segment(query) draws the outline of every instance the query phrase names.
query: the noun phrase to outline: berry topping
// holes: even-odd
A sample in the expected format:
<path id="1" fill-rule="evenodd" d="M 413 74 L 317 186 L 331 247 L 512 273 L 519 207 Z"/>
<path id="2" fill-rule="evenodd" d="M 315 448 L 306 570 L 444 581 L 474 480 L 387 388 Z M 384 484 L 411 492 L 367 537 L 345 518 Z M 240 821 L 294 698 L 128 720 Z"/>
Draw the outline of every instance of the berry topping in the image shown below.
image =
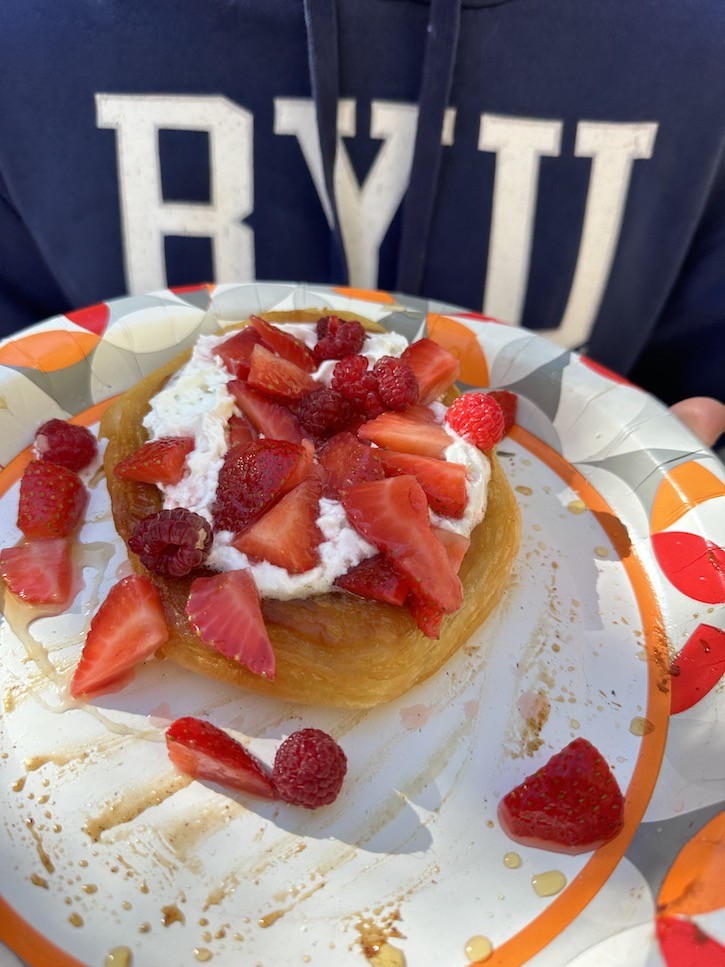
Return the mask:
<path id="1" fill-rule="evenodd" d="M 35 460 L 26 467 L 20 485 L 19 505 L 17 525 L 27 538 L 46 538 L 63 537 L 70 533 L 80 522 L 87 500 L 86 488 L 76 473 L 63 466 L 44 460 Z"/>
<path id="2" fill-rule="evenodd" d="M 249 372 L 247 379 L 249 386 L 269 396 L 286 401 L 297 400 L 316 385 L 310 374 L 288 360 L 275 355 L 259 344 L 254 347 L 251 358 Z"/>
<path id="3" fill-rule="evenodd" d="M 181 480 L 186 468 L 186 456 L 194 447 L 194 439 L 190 437 L 166 437 L 153 441 L 149 441 L 127 456 L 116 465 L 114 472 L 119 478 L 154 484 L 176 484 Z"/>
<path id="4" fill-rule="evenodd" d="M 256 585 L 251 572 L 247 569 L 219 573 L 209 577 L 198 577 L 192 583 L 186 607 L 186 611 L 195 632 L 206 645 L 227 657 L 247 666 L 254 673 L 271 678 L 275 677 L 275 658 L 263 619 Z"/>
<path id="5" fill-rule="evenodd" d="M 268 323 L 260 317 L 253 315 L 250 319 L 250 325 L 257 332 L 266 348 L 292 363 L 307 372 L 313 372 L 317 367 L 317 362 L 313 353 L 303 342 L 292 335 L 283 331 Z"/>
<path id="6" fill-rule="evenodd" d="M 463 517 L 467 504 L 466 469 L 463 465 L 430 457 L 391 451 L 378 448 L 377 457 L 384 467 L 386 475 L 412 474 L 418 481 L 425 493 L 431 510 L 442 516 L 458 519 Z"/>
<path id="7" fill-rule="evenodd" d="M 225 367 L 231 374 L 240 379 L 246 379 L 249 372 L 251 356 L 256 345 L 261 345 L 262 341 L 258 332 L 253 327 L 246 327 L 228 338 L 214 350 L 215 354 L 221 358 Z"/>
<path id="8" fill-rule="evenodd" d="M 439 639 L 444 613 L 440 608 L 412 594 L 408 597 L 407 606 L 422 633 L 432 639 Z M 432 530 L 443 546 L 454 571 L 458 573 L 470 543 L 469 538 L 444 528 L 433 527 Z"/>
<path id="9" fill-rule="evenodd" d="M 131 574 L 114 585 L 92 620 L 79 663 L 76 669 L 70 688 L 72 696 L 76 698 L 89 695 L 125 683 L 129 674 L 136 665 L 150 657 L 169 637 L 162 604 L 158 592 L 148 577 Z"/>
<path id="10" fill-rule="evenodd" d="M 350 432 L 344 431 L 329 439 L 318 452 L 318 460 L 325 473 L 324 496 L 338 499 L 341 491 L 361 482 L 383 479 L 385 475 L 383 467 L 378 458 L 378 451 L 363 443 Z"/>
<path id="11" fill-rule="evenodd" d="M 297 407 L 297 417 L 303 429 L 317 437 L 327 437 L 341 430 L 347 423 L 350 417 L 350 407 L 345 398 L 333 389 L 321 386 L 306 393 L 301 399 Z"/>
<path id="12" fill-rule="evenodd" d="M 419 403 L 424 405 L 440 398 L 453 384 L 458 377 L 460 370 L 459 361 L 449 352 L 427 338 L 422 338 L 406 348 L 401 357 L 412 368 L 419 385 Z"/>
<path id="13" fill-rule="evenodd" d="M 504 830 L 515 841 L 540 848 L 573 854 L 592 850 L 614 838 L 623 826 L 624 799 L 618 785 L 605 760 L 594 746 L 584 738 L 577 738 L 553 757 L 535 773 L 506 795 L 499 805 L 498 816 Z"/>
<path id="14" fill-rule="evenodd" d="M 10 591 L 19 598 L 29 604 L 62 604 L 70 597 L 72 570 L 70 544 L 65 537 L 34 541 L 0 551 L 0 573 Z"/>
<path id="15" fill-rule="evenodd" d="M 504 420 L 504 435 L 508 435 L 516 420 L 518 404 L 518 395 L 507 390 L 492 390 L 488 394 L 498 402 L 502 409 Z"/>
<path id="16" fill-rule="evenodd" d="M 195 778 L 213 782 L 268 799 L 278 798 L 271 782 L 258 761 L 237 741 L 225 732 L 210 723 L 191 717 L 176 719 L 166 731 L 166 741 L 169 758 L 178 770 Z"/>
<path id="17" fill-rule="evenodd" d="M 206 560 L 212 544 L 212 528 L 206 519 L 184 508 L 175 508 L 150 515 L 138 522 L 129 541 L 129 548 L 136 553 L 146 568 L 157 573 L 174 577 L 181 577 L 202 566 Z"/>
<path id="18" fill-rule="evenodd" d="M 312 448 L 280 440 L 260 439 L 250 444 L 232 447 L 227 453 L 219 476 L 216 500 L 213 507 L 214 525 L 217 530 L 241 531 L 259 517 L 283 494 L 301 481 L 309 470 L 312 460 Z"/>
<path id="19" fill-rule="evenodd" d="M 431 529 L 427 499 L 422 489 L 413 476 L 406 475 L 357 485 L 341 494 L 341 501 L 350 522 L 360 534 L 380 551 L 386 554 L 400 574 L 406 579 L 413 593 L 446 612 L 456 611 L 462 600 L 462 587 L 443 546 Z"/>
<path id="20" fill-rule="evenodd" d="M 283 440 L 298 444 L 303 440 L 304 435 L 296 418 L 287 407 L 255 391 L 240 381 L 233 381 L 228 384 L 229 391 L 234 395 L 237 404 L 242 412 L 258 432 L 271 439 Z"/>
<path id="21" fill-rule="evenodd" d="M 465 439 L 482 450 L 488 450 L 499 444 L 504 434 L 504 416 L 500 405 L 492 395 L 478 392 L 471 392 L 463 395 L 454 400 L 446 413 L 446 421 L 453 430 Z"/>
<path id="22" fill-rule="evenodd" d="M 383 554 L 379 554 L 364 560 L 336 579 L 335 586 L 359 596 L 388 603 L 400 607 L 405 601 L 409 593 L 409 586 L 392 564 Z"/>
<path id="23" fill-rule="evenodd" d="M 373 418 L 379 415 L 385 410 L 378 389 L 378 382 L 372 371 L 368 370 L 368 361 L 366 357 L 361 355 L 351 355 L 345 357 L 338 362 L 334 369 L 330 387 L 345 397 L 354 412 L 363 414 L 368 418 Z"/>
<path id="24" fill-rule="evenodd" d="M 276 790 L 282 799 L 289 803 L 311 809 L 333 802 L 338 796 L 347 768 L 347 759 L 342 749 L 327 733 L 315 728 L 305 728 L 290 735 L 280 746 L 275 757 L 272 780 Z"/>
<path id="25" fill-rule="evenodd" d="M 383 403 L 388 409 L 401 412 L 408 409 L 418 401 L 419 393 L 419 386 L 414 371 L 404 360 L 390 356 L 382 356 L 375 364 L 373 368 L 373 374 L 377 380 L 379 394 Z"/>
<path id="26" fill-rule="evenodd" d="M 323 537 L 316 523 L 319 515 L 319 503 L 322 492 L 322 480 L 319 471 L 311 474 L 301 483 L 286 494 L 258 520 L 234 539 L 233 544 L 237 549 L 253 558 L 268 561 L 293 573 L 305 572 L 318 564 L 318 547 Z"/>
<path id="27" fill-rule="evenodd" d="M 318 341 L 313 350 L 315 357 L 318 362 L 328 359 L 341 359 L 345 356 L 359 354 L 366 338 L 366 333 L 361 323 L 357 320 L 349 321 L 340 320 L 337 316 L 327 316 L 319 320 L 317 324 Z"/>
<path id="28" fill-rule="evenodd" d="M 379 447 L 402 452 L 437 458 L 442 456 L 444 451 L 453 441 L 441 425 L 436 422 L 430 410 L 416 405 L 404 413 L 386 412 L 360 427 L 357 434 L 361 439 L 374 443 Z"/>
<path id="29" fill-rule="evenodd" d="M 232 415 L 228 421 L 227 425 L 229 442 L 230 447 L 242 444 L 247 445 L 257 439 L 258 435 L 256 430 L 246 416 L 242 415 Z"/>
<path id="30" fill-rule="evenodd" d="M 51 419 L 42 425 L 38 430 L 35 437 L 34 446 L 38 458 L 48 460 L 77 472 L 89 465 L 97 453 L 97 442 L 92 433 L 85 427 L 57 419 Z"/>

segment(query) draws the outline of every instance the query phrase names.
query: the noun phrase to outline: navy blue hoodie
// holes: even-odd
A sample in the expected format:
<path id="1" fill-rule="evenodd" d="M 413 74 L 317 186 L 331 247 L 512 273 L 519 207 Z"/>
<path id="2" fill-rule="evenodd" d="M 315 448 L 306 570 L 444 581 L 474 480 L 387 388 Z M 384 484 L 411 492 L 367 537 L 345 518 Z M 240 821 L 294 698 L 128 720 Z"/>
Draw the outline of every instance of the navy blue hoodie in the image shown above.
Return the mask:
<path id="1" fill-rule="evenodd" d="M 49 315 L 120 294 L 206 280 L 278 279 L 340 282 L 426 295 L 543 331 L 565 347 L 580 348 L 669 401 L 691 394 L 722 396 L 725 361 L 725 4 L 720 0 L 463 0 L 148 0 L 4 0 L 0 36 L 0 336 Z"/>

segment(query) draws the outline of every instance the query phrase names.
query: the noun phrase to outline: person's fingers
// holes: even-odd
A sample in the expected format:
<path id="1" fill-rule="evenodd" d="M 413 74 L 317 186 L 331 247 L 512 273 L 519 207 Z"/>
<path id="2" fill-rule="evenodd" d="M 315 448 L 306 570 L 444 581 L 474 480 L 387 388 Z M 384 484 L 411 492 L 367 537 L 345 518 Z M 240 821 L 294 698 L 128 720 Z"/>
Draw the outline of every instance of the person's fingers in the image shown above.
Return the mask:
<path id="1" fill-rule="evenodd" d="M 708 446 L 712 446 L 725 431 L 725 405 L 717 400 L 706 397 L 693 397 L 681 401 L 673 405 L 670 410 Z"/>

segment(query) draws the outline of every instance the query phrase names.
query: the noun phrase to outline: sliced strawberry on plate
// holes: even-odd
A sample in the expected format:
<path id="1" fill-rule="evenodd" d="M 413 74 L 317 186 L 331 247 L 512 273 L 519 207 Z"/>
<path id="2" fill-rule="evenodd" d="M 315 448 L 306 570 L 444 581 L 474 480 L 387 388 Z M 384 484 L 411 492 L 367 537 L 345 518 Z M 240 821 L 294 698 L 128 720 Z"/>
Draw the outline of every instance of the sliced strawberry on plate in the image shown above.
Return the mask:
<path id="1" fill-rule="evenodd" d="M 366 559 L 335 580 L 335 585 L 348 592 L 362 597 L 400 606 L 404 603 L 409 594 L 409 585 L 384 554 L 378 554 L 373 557 Z"/>
<path id="2" fill-rule="evenodd" d="M 230 392 L 234 395 L 236 402 L 243 414 L 247 417 L 258 432 L 271 439 L 285 440 L 294 443 L 300 443 L 305 437 L 297 419 L 286 406 L 259 393 L 240 381 L 233 381 L 228 384 Z"/>
<path id="3" fill-rule="evenodd" d="M 494 398 L 500 405 L 504 419 L 504 435 L 508 435 L 516 420 L 518 404 L 518 395 L 507 390 L 491 390 L 488 395 Z"/>
<path id="4" fill-rule="evenodd" d="M 261 344 L 261 336 L 251 327 L 247 326 L 227 339 L 216 348 L 215 354 L 221 358 L 227 370 L 239 379 L 246 379 L 249 372 L 251 356 L 255 346 Z"/>
<path id="5" fill-rule="evenodd" d="M 423 407 L 415 406 L 404 412 L 386 412 L 378 417 L 363 424 L 357 432 L 360 439 L 374 443 L 379 447 L 402 452 L 437 458 L 442 456 L 443 452 L 454 441 L 436 421 L 430 411 Z"/>
<path id="6" fill-rule="evenodd" d="M 260 344 L 253 349 L 247 381 L 249 386 L 268 396 L 287 401 L 297 401 L 308 391 L 315 388 L 317 384 L 308 373 L 295 364 L 272 353 Z"/>
<path id="7" fill-rule="evenodd" d="M 426 494 L 431 510 L 442 516 L 459 519 L 464 515 L 467 503 L 466 478 L 466 470 L 463 465 L 429 457 L 386 450 L 378 448 L 377 456 L 385 469 L 386 475 L 411 474 L 417 479 Z"/>
<path id="8" fill-rule="evenodd" d="M 37 460 L 28 464 L 21 479 L 17 525 L 27 538 L 54 538 L 67 536 L 80 523 L 87 501 L 87 490 L 77 474 L 63 466 L 44 460 Z"/>
<path id="9" fill-rule="evenodd" d="M 70 687 L 72 697 L 79 698 L 111 688 L 137 665 L 151 656 L 168 639 L 168 631 L 159 594 L 150 579 L 144 576 L 130 575 L 114 585 L 92 620 L 79 662 Z"/>
<path id="10" fill-rule="evenodd" d="M 194 449 L 194 439 L 190 437 L 166 437 L 153 441 L 149 441 L 127 456 L 116 465 L 114 472 L 118 478 L 153 484 L 176 484 L 182 479 L 186 466 L 186 455 Z"/>
<path id="11" fill-rule="evenodd" d="M 460 363 L 452 354 L 428 338 L 422 338 L 406 348 L 401 357 L 412 369 L 417 379 L 419 387 L 418 403 L 427 404 L 438 399 L 451 387 L 458 377 L 460 370 Z"/>
<path id="12" fill-rule="evenodd" d="M 265 513 L 278 498 L 301 481 L 309 470 L 311 463 L 311 447 L 279 440 L 259 439 L 248 445 L 242 444 L 228 450 L 219 475 L 216 499 L 212 509 L 215 529 L 241 531 Z"/>
<path id="13" fill-rule="evenodd" d="M 210 781 L 268 799 L 278 799 L 271 781 L 263 770 L 261 764 L 237 741 L 225 732 L 209 723 L 193 717 L 185 717 L 176 720 L 166 731 L 166 741 L 169 758 L 178 770 L 197 779 Z"/>
<path id="14" fill-rule="evenodd" d="M 71 590 L 72 568 L 70 543 L 67 538 L 53 538 L 40 540 L 0 550 L 0 573 L 10 591 L 16 596 L 28 604 L 62 604 L 69 598 Z"/>
<path id="15" fill-rule="evenodd" d="M 438 607 L 412 594 L 408 597 L 407 605 L 410 612 L 423 634 L 432 639 L 439 639 L 444 612 Z M 432 530 L 443 546 L 448 556 L 449 561 L 454 571 L 458 572 L 470 544 L 470 539 L 445 528 L 432 527 Z"/>
<path id="16" fill-rule="evenodd" d="M 192 583 L 186 607 L 186 611 L 195 632 L 205 644 L 211 648 L 249 668 L 254 673 L 272 679 L 275 675 L 275 658 L 263 619 L 257 588 L 250 570 L 240 569 L 197 578 Z"/>
<path id="17" fill-rule="evenodd" d="M 318 452 L 318 460 L 325 473 L 325 496 L 337 499 L 341 491 L 362 482 L 383 479 L 385 475 L 383 467 L 378 458 L 378 451 L 363 443 L 350 432 L 343 431 L 332 437 Z"/>
<path id="18" fill-rule="evenodd" d="M 243 415 L 233 415 L 229 420 L 227 425 L 229 436 L 229 447 L 243 444 L 247 445 L 257 439 L 258 436 L 257 432 L 247 417 Z"/>
<path id="19" fill-rule="evenodd" d="M 455 611 L 463 601 L 461 583 L 451 566 L 445 549 L 431 529 L 427 499 L 422 489 L 413 476 L 406 475 L 356 485 L 341 494 L 341 502 L 352 525 L 367 540 L 388 557 L 416 595 L 435 605 L 445 612 Z"/>
<path id="20" fill-rule="evenodd" d="M 300 573 L 315 567 L 319 560 L 318 549 L 322 536 L 316 522 L 319 515 L 319 503 L 322 492 L 321 474 L 311 473 L 306 479 L 287 493 L 255 523 L 234 539 L 233 544 L 239 550 L 253 558 L 268 561 L 293 573 Z"/>
<path id="21" fill-rule="evenodd" d="M 517 842 L 534 847 L 572 854 L 593 850 L 614 838 L 622 828 L 624 820 L 624 798 L 606 760 L 589 741 L 580 737 L 558 752 L 542 767 L 504 797 L 499 804 L 498 816 L 505 833 Z"/>
<path id="22" fill-rule="evenodd" d="M 298 338 L 273 326 L 260 317 L 253 315 L 250 319 L 250 324 L 260 337 L 264 346 L 281 357 L 293 363 L 301 369 L 310 373 L 316 370 L 318 364 L 312 351 Z"/>

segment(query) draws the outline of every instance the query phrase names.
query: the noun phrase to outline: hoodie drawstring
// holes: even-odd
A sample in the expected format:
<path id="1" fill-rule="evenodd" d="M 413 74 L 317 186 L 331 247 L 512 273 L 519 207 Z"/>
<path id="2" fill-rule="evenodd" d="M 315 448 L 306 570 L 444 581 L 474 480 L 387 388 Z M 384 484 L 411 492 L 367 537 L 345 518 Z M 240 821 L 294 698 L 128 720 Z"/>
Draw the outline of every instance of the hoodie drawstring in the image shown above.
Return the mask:
<path id="1" fill-rule="evenodd" d="M 399 291 L 412 295 L 419 294 L 423 283 L 426 255 L 441 167 L 443 122 L 450 95 L 458 45 L 461 0 L 431 0 L 419 98 L 419 112 L 410 180 L 404 201 L 396 286 Z M 339 68 L 336 0 L 304 0 L 312 95 L 315 101 L 324 179 L 331 206 L 333 222 L 332 229 L 331 278 L 338 282 L 347 282 L 348 273 L 341 236 L 334 189 L 334 169 L 337 146 L 337 106 L 339 94 Z"/>

